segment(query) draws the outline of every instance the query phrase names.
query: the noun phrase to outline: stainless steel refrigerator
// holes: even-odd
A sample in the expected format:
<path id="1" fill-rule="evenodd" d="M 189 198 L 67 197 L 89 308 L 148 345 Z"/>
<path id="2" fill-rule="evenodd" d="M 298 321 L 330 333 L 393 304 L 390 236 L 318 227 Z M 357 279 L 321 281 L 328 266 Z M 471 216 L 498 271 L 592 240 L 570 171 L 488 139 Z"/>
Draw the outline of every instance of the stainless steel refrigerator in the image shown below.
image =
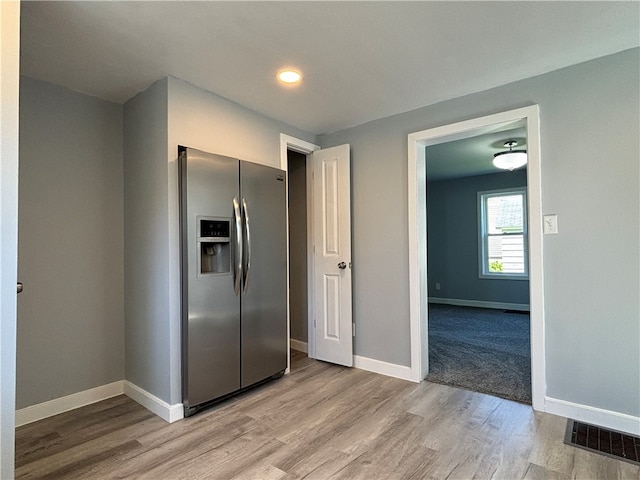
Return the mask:
<path id="1" fill-rule="evenodd" d="M 182 369 L 184 414 L 188 417 L 210 403 L 284 373 L 287 363 L 286 282 L 286 191 L 285 172 L 277 169 L 179 146 L 182 284 Z"/>

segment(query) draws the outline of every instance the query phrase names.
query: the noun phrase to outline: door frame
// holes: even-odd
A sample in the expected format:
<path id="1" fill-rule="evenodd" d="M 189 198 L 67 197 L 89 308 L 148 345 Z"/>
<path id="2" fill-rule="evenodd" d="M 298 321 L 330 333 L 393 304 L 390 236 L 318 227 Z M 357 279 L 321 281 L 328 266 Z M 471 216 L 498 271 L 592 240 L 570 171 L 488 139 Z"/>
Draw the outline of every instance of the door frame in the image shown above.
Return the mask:
<path id="1" fill-rule="evenodd" d="M 0 454 L 0 478 L 14 478 L 16 381 L 17 285 L 18 210 L 19 154 L 19 88 L 20 2 L 0 2 L 0 100 L 1 104 L 0 113 L 0 188 L 0 354 Z"/>
<path id="2" fill-rule="evenodd" d="M 538 104 L 420 131 L 408 135 L 408 217 L 411 357 L 410 376 L 413 381 L 420 382 L 428 374 L 428 308 L 427 275 L 426 151 L 427 146 L 443 143 L 519 126 L 526 125 L 528 158 L 527 175 L 527 190 L 529 229 L 529 270 L 530 294 L 532 405 L 535 410 L 545 411 L 546 380 L 545 365 L 545 329 L 543 283 L 543 252 L 542 229 L 540 127 Z"/>
<path id="3" fill-rule="evenodd" d="M 306 176 L 307 220 L 307 316 L 308 328 L 307 349 L 307 356 L 315 359 L 315 330 L 313 322 L 315 315 L 313 298 L 314 288 L 313 235 L 314 231 L 313 200 L 313 181 L 312 172 L 307 162 Z M 317 150 L 322 149 L 318 145 L 281 133 L 280 138 L 280 169 L 288 171 L 287 151 L 292 150 L 307 156 Z M 289 297 L 289 243 L 287 240 L 287 336 L 288 350 L 290 350 L 290 320 Z M 289 193 L 287 180 L 287 233 L 289 229 L 289 218 L 288 205 Z M 289 355 L 286 374 L 290 372 L 290 357 Z"/>

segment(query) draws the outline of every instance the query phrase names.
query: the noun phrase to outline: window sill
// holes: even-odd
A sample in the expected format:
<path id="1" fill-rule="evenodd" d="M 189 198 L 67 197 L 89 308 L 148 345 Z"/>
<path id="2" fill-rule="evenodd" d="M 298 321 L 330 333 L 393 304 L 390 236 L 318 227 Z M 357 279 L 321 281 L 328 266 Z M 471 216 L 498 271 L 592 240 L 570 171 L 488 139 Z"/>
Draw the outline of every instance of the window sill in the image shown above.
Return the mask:
<path id="1" fill-rule="evenodd" d="M 503 280 L 529 280 L 528 274 L 520 274 L 522 275 L 514 274 L 480 274 L 479 277 L 480 279 Z"/>

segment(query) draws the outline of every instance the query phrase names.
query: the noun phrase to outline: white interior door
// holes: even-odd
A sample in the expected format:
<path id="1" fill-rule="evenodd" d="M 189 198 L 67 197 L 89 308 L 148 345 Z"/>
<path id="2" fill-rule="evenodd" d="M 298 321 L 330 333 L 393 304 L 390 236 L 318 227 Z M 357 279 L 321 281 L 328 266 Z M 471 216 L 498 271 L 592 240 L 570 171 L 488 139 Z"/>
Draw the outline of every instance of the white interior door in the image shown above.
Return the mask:
<path id="1" fill-rule="evenodd" d="M 347 366 L 353 366 L 352 291 L 351 262 L 350 179 L 350 162 L 349 145 L 342 145 L 313 152 L 308 157 L 311 161 L 313 180 L 313 291 L 315 338 L 315 355 L 317 359 Z"/>

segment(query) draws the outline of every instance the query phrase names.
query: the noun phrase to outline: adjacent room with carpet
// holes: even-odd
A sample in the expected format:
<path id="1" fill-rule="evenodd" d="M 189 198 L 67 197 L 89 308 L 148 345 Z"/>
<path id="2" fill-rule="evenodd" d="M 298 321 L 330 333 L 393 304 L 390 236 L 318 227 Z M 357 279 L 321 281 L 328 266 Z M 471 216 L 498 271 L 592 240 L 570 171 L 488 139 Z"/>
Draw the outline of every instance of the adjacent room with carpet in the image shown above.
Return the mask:
<path id="1" fill-rule="evenodd" d="M 518 127 L 426 147 L 427 203 L 427 231 L 429 371 L 427 380 L 487 393 L 531 404 L 531 374 L 527 224 L 526 205 L 527 163 L 518 168 L 502 169 L 495 166 L 493 150 L 513 144 L 526 157 L 526 128 Z"/>

